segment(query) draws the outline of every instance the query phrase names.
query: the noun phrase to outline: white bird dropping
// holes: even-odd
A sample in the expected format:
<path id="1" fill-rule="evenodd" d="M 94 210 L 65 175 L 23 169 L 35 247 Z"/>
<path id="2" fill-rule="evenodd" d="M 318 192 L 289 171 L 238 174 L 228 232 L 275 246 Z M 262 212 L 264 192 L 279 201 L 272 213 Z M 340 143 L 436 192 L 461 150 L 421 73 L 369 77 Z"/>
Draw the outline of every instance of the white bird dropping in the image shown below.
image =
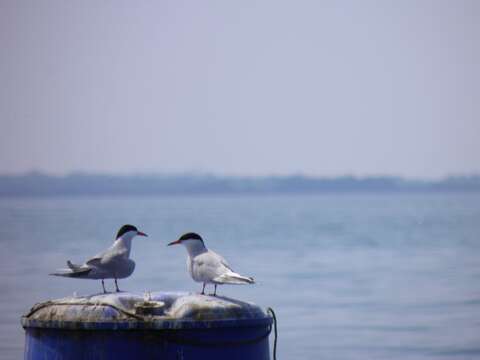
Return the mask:
<path id="1" fill-rule="evenodd" d="M 84 279 L 101 279 L 103 290 L 106 294 L 104 279 L 114 279 L 117 293 L 121 290 L 118 287 L 117 279 L 121 279 L 129 277 L 133 272 L 135 268 L 135 262 L 130 259 L 131 243 L 132 239 L 136 236 L 148 236 L 132 225 L 123 225 L 117 233 L 116 239 L 112 245 L 105 251 L 89 259 L 83 265 L 77 265 L 67 261 L 68 269 L 60 269 L 50 275 Z"/>
<path id="2" fill-rule="evenodd" d="M 205 294 L 205 288 L 206 284 L 214 284 L 215 288 L 213 296 L 216 296 L 216 291 L 217 285 L 230 284 L 239 285 L 250 284 L 254 284 L 254 279 L 251 277 L 246 277 L 234 272 L 224 258 L 218 254 L 212 251 L 207 249 L 202 238 L 197 233 L 186 233 L 177 240 L 168 244 L 168 246 L 179 244 L 184 245 L 188 252 L 187 265 L 188 270 L 191 276 L 194 281 L 204 283 L 201 294 Z"/>

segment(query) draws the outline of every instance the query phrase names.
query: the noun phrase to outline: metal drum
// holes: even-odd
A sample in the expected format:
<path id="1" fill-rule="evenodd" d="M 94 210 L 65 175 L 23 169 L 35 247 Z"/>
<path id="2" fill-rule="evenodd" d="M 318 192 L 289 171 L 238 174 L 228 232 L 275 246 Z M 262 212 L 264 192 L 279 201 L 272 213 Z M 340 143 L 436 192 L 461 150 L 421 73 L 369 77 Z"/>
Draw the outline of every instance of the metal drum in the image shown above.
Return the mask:
<path id="1" fill-rule="evenodd" d="M 22 319 L 22 325 L 26 331 L 25 360 L 49 359 L 64 360 L 109 359 L 229 359 L 250 359 L 269 360 L 269 337 L 273 319 L 255 304 L 224 297 L 215 297 L 184 293 L 153 293 L 142 296 L 123 292 L 82 297 L 72 297 L 49 301 L 35 305 Z"/>

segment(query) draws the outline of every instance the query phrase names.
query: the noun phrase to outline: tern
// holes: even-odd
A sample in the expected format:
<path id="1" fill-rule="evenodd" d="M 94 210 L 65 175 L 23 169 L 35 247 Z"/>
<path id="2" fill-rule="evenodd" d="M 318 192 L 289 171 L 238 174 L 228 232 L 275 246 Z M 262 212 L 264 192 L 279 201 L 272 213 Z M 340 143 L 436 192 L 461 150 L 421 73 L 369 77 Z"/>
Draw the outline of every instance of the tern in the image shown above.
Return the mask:
<path id="1" fill-rule="evenodd" d="M 168 246 L 179 244 L 184 245 L 188 252 L 187 265 L 188 270 L 191 276 L 194 281 L 203 283 L 201 295 L 205 295 L 205 288 L 206 284 L 213 284 L 215 288 L 213 296 L 216 296 L 217 285 L 230 284 L 240 285 L 245 284 L 254 284 L 254 279 L 251 277 L 246 277 L 234 272 L 227 262 L 223 257 L 211 250 L 207 249 L 202 238 L 197 233 L 186 233 L 177 240 L 168 244 Z"/>
<path id="2" fill-rule="evenodd" d="M 68 260 L 67 263 L 68 268 L 64 269 L 60 269 L 49 275 L 68 277 L 72 278 L 101 280 L 104 293 L 106 293 L 104 279 L 114 279 L 117 292 L 121 291 L 118 286 L 117 279 L 121 279 L 129 277 L 133 272 L 135 268 L 135 262 L 129 258 L 132 244 L 132 239 L 136 236 L 147 236 L 147 234 L 139 231 L 134 225 L 123 225 L 117 233 L 116 239 L 112 245 L 105 251 L 94 256 L 81 265 L 74 264 Z"/>

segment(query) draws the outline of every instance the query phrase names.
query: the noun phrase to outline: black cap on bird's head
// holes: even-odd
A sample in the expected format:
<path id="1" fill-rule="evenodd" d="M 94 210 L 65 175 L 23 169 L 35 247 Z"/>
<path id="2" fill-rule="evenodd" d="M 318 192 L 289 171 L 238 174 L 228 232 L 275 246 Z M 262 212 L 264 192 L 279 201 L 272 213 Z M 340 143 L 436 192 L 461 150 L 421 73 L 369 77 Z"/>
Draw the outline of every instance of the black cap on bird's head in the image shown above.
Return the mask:
<path id="1" fill-rule="evenodd" d="M 168 244 L 168 246 L 173 245 L 179 244 L 183 241 L 190 240 L 198 240 L 202 242 L 203 244 L 203 238 L 202 240 L 201 236 L 196 233 L 192 232 L 190 232 L 182 235 L 179 239 Z"/>
<path id="2" fill-rule="evenodd" d="M 133 231 L 137 233 L 135 234 L 141 236 L 146 236 L 148 235 L 138 230 L 135 226 L 127 224 L 125 225 L 123 225 L 118 232 L 116 238 L 117 239 L 123 236 L 125 233 Z"/>

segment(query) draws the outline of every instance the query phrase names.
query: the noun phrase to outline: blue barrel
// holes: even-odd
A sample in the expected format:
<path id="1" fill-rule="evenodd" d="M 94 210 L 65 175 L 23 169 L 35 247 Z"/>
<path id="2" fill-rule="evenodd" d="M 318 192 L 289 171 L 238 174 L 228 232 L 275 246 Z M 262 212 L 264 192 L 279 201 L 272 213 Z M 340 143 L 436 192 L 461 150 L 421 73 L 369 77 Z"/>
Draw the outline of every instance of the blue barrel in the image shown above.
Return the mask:
<path id="1" fill-rule="evenodd" d="M 273 319 L 255 304 L 224 297 L 217 297 L 183 293 L 154 293 L 143 295 L 122 292 L 81 297 L 71 297 L 49 301 L 35 305 L 21 320 L 26 333 L 25 352 L 24 358 L 28 360 L 45 359 L 67 360 L 94 359 L 176 359 L 229 359 L 250 359 L 269 360 L 269 338 Z"/>

